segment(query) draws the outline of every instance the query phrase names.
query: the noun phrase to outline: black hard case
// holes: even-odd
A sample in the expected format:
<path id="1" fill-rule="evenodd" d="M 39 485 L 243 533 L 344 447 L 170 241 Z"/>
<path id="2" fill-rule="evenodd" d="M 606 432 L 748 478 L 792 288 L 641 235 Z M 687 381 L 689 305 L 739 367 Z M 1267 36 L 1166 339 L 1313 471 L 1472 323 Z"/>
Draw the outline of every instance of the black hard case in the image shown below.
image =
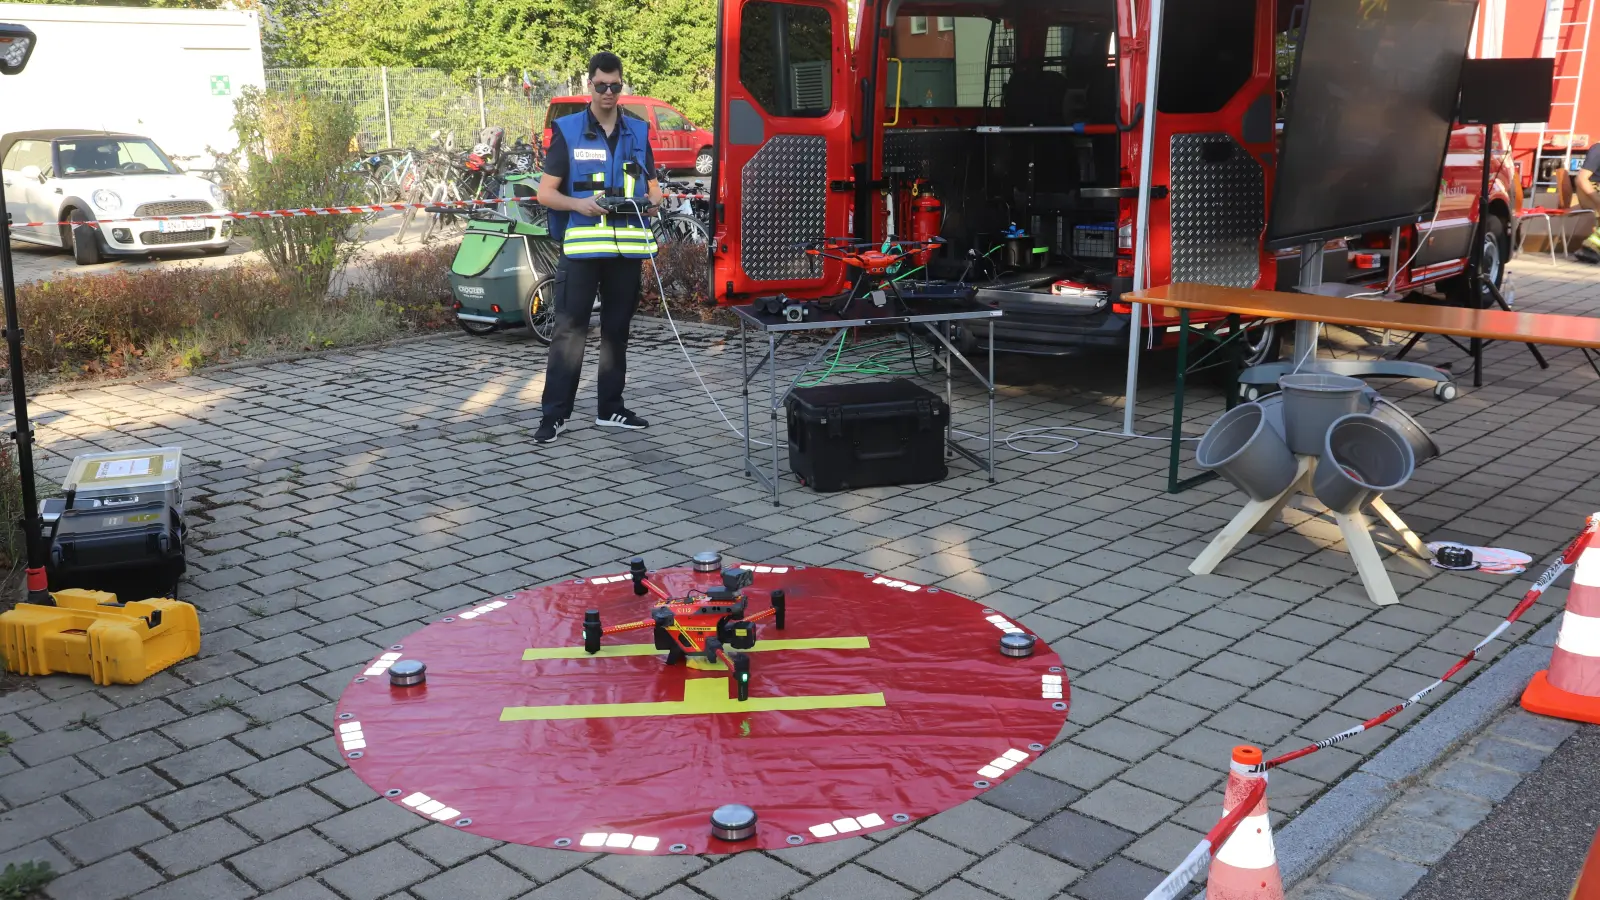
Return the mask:
<path id="1" fill-rule="evenodd" d="M 949 408 L 939 396 L 907 380 L 833 385 L 794 389 L 786 399 L 790 467 L 803 483 L 820 493 L 882 485 L 916 484 L 940 481 L 948 475 L 944 451 L 944 431 L 949 421 Z"/>
<path id="2" fill-rule="evenodd" d="M 70 587 L 110 591 L 124 601 L 172 595 L 185 568 L 184 527 L 179 510 L 163 492 L 151 490 L 149 499 L 123 506 L 63 509 L 51 535 L 47 565 L 48 582 L 52 590 Z"/>

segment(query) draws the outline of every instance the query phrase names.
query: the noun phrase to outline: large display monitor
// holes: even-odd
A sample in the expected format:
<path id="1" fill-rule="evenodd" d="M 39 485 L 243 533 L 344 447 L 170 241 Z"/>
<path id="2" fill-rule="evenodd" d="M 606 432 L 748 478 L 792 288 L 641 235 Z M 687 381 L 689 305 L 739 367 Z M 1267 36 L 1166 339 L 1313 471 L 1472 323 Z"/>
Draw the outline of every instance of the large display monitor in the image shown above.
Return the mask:
<path id="1" fill-rule="evenodd" d="M 1460 77 L 1477 4 L 1472 0 L 1309 0 L 1288 98 L 1284 134 L 1266 233 L 1266 246 L 1276 248 L 1390 228 L 1430 216 L 1437 202 L 1444 159 L 1454 119 Z"/>

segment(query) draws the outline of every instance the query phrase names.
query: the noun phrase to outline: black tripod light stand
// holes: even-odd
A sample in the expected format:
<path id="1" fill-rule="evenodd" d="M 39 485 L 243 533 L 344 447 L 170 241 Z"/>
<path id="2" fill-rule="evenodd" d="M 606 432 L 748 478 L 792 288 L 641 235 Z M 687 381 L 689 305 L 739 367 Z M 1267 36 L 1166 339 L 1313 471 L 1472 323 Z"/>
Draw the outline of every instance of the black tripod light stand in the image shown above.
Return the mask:
<path id="1" fill-rule="evenodd" d="M 26 564 L 27 602 L 42 605 L 55 605 L 48 591 L 41 522 L 37 502 L 32 454 L 33 435 L 27 408 L 27 395 L 23 366 L 23 333 L 19 323 L 10 240 L 10 216 L 9 212 L 0 219 L 0 289 L 3 293 L 5 324 L 4 334 L 8 348 L 8 363 L 14 406 L 15 431 L 11 434 L 16 443 L 22 498 L 22 526 L 26 542 Z M 0 75 L 17 74 L 23 70 L 37 42 L 36 35 L 23 25 L 0 24 Z M 0 181 L 0 209 L 5 208 L 4 184 Z"/>

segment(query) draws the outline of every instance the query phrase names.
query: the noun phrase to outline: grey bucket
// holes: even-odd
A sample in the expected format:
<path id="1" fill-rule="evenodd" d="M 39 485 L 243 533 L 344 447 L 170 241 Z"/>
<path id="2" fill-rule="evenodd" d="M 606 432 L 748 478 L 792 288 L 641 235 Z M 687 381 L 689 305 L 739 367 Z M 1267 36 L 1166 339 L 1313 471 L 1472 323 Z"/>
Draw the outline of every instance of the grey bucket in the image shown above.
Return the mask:
<path id="1" fill-rule="evenodd" d="M 1318 373 L 1287 374 L 1278 380 L 1283 393 L 1285 434 L 1288 445 L 1296 454 L 1321 455 L 1328 429 L 1334 420 L 1349 414 L 1366 412 L 1372 407 L 1367 385 L 1361 380 L 1344 376 Z"/>
<path id="2" fill-rule="evenodd" d="M 1282 439 L 1285 435 L 1285 428 L 1283 414 L 1283 395 L 1280 391 L 1263 397 L 1256 401 L 1262 408 L 1267 422 L 1274 432 Z"/>
<path id="3" fill-rule="evenodd" d="M 1405 437 L 1412 450 L 1417 467 L 1440 455 L 1441 451 L 1426 429 L 1418 423 L 1398 406 L 1385 399 L 1379 398 L 1374 403 L 1371 414 L 1391 425 Z"/>
<path id="4" fill-rule="evenodd" d="M 1332 511 L 1347 514 L 1355 511 L 1370 498 L 1404 485 L 1414 471 L 1415 460 L 1409 441 L 1398 429 L 1376 416 L 1368 414 L 1352 414 L 1341 417 L 1329 427 L 1313 481 L 1315 497 Z"/>
<path id="5" fill-rule="evenodd" d="M 1279 434 L 1271 428 L 1261 404 L 1244 403 L 1226 412 L 1207 430 L 1196 451 L 1196 464 L 1203 469 L 1216 472 L 1255 500 L 1269 500 L 1290 486 L 1296 475 L 1297 461 Z"/>

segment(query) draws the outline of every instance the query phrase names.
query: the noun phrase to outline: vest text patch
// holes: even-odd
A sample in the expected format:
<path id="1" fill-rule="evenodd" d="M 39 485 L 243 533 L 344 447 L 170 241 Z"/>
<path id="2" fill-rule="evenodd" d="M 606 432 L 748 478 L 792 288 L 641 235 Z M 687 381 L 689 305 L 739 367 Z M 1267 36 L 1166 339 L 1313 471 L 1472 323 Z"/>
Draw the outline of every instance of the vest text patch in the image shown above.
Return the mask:
<path id="1" fill-rule="evenodd" d="M 607 157 L 607 153 L 605 149 L 576 148 L 573 152 L 575 160 L 583 161 L 587 160 L 600 161 L 604 161 Z"/>

